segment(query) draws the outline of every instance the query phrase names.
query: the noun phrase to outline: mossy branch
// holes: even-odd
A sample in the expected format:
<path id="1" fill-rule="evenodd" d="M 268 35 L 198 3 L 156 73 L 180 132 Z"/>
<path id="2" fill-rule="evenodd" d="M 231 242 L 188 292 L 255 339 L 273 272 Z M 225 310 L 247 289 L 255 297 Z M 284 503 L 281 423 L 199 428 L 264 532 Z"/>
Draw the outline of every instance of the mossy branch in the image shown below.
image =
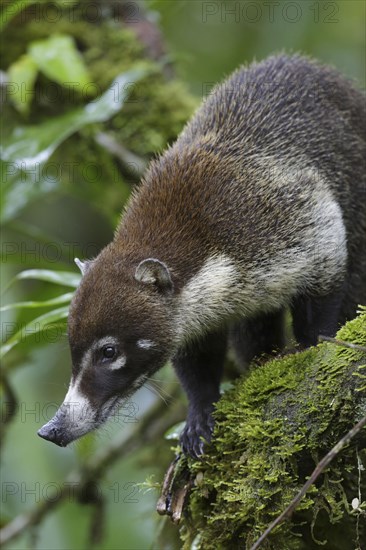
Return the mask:
<path id="1" fill-rule="evenodd" d="M 218 403 L 216 414 L 216 426 L 212 443 L 202 461 L 190 463 L 191 474 L 200 480 L 192 491 L 184 519 L 181 534 L 187 549 L 194 542 L 196 548 L 251 548 L 257 539 L 291 502 L 301 489 L 321 459 L 366 413 L 366 308 L 362 308 L 359 317 L 345 325 L 337 334 L 337 344 L 328 341 L 301 353 L 289 355 L 252 368 L 248 375 L 239 379 Z M 358 510 L 352 509 L 351 502 L 361 491 L 361 485 L 366 485 L 366 480 L 363 468 L 366 464 L 366 431 L 363 427 L 349 445 L 342 450 L 305 494 L 292 517 L 277 527 L 263 543 L 263 548 L 274 550 L 308 550 L 318 548 L 319 543 L 332 550 L 353 550 L 364 535 L 365 525 L 358 519 L 365 505 L 362 501 Z"/>

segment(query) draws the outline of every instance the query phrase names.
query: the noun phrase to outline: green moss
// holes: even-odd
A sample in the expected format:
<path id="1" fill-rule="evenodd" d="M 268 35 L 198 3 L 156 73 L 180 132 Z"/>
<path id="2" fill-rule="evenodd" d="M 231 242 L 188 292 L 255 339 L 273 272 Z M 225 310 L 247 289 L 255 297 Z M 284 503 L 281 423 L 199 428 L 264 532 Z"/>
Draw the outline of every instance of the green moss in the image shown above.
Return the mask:
<path id="1" fill-rule="evenodd" d="M 192 492 L 187 516 L 181 531 L 187 549 L 194 540 L 198 548 L 249 548 L 270 523 L 286 508 L 313 470 L 316 464 L 366 412 L 365 372 L 366 354 L 360 350 L 325 343 L 305 351 L 252 368 L 248 376 L 238 379 L 217 405 L 214 438 L 203 461 L 189 464 L 193 472 L 203 472 L 203 480 Z M 302 500 L 293 517 L 276 529 L 263 547 L 275 550 L 315 549 L 320 542 L 330 549 L 354 548 L 351 542 L 356 536 L 356 514 L 351 515 L 348 504 L 358 493 L 358 459 L 366 461 L 364 450 L 357 455 L 355 442 L 341 452 Z M 341 340 L 366 346 L 366 308 L 358 317 L 344 326 L 336 336 Z M 358 438 L 360 448 L 365 446 L 366 435 L 364 430 Z M 333 525 L 342 525 L 341 536 Z"/>
<path id="2" fill-rule="evenodd" d="M 151 155 L 162 150 L 168 142 L 174 140 L 197 105 L 197 100 L 191 96 L 183 83 L 175 79 L 167 80 L 164 75 L 160 64 L 149 60 L 144 48 L 132 30 L 123 25 L 122 21 L 99 18 L 97 22 L 93 23 L 83 18 L 85 11 L 77 6 L 60 12 L 60 8 L 47 3 L 47 19 L 32 18 L 32 10 L 29 10 L 29 17 L 23 16 L 21 26 L 15 18 L 4 30 L 4 36 L 0 46 L 1 69 L 5 70 L 25 52 L 32 41 L 46 38 L 52 34 L 59 33 L 69 35 L 73 37 L 82 55 L 94 85 L 80 93 L 50 82 L 44 75 L 40 74 L 37 79 L 35 96 L 28 118 L 24 119 L 13 108 L 12 115 L 17 123 L 38 123 L 48 117 L 60 114 L 78 105 L 84 104 L 90 101 L 90 92 L 94 90 L 94 95 L 98 95 L 107 89 L 118 74 L 125 72 L 142 63 L 150 68 L 150 74 L 138 84 L 121 112 L 104 125 L 104 129 L 111 131 L 120 142 L 133 152 L 143 155 Z"/>

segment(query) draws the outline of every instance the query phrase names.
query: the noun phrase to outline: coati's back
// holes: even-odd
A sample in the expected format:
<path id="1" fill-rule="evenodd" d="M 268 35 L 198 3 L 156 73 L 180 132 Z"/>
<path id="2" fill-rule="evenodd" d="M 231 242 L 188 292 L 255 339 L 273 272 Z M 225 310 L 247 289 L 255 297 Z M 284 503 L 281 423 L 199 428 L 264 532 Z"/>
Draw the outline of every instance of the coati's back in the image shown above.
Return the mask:
<path id="1" fill-rule="evenodd" d="M 332 223 L 335 213 L 318 211 L 311 223 L 307 216 L 308 210 L 333 199 L 340 207 L 345 226 L 348 252 L 348 263 L 341 320 L 353 316 L 357 303 L 366 302 L 366 174 L 365 166 L 366 130 L 365 97 L 336 71 L 301 56 L 276 56 L 237 71 L 227 80 L 214 89 L 175 143 L 148 171 L 145 181 L 122 222 L 120 235 L 130 232 L 135 240 L 133 246 L 143 243 L 144 235 L 149 234 L 149 246 L 178 272 L 178 278 L 185 281 L 201 267 L 200 259 L 219 250 L 227 252 L 238 261 L 249 263 L 257 259 L 258 249 L 264 258 L 274 254 L 276 246 L 296 250 L 298 237 L 310 223 L 328 225 L 328 231 L 319 236 L 318 247 L 328 246 L 330 255 L 336 255 L 343 245 L 344 235 Z M 307 259 L 317 251 L 309 245 L 306 249 Z M 192 251 L 201 251 L 196 259 L 190 259 Z M 329 280 L 335 275 L 329 270 Z M 318 238 L 314 230 L 312 239 Z"/>

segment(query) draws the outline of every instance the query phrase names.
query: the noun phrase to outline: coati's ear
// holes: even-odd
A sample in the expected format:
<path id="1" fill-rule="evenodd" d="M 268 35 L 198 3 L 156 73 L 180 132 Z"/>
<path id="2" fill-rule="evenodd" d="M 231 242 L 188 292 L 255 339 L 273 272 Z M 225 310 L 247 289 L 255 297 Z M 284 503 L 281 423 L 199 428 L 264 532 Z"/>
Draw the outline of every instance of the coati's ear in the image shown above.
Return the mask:
<path id="1" fill-rule="evenodd" d="M 80 270 L 83 276 L 86 273 L 90 267 L 92 263 L 92 261 L 90 260 L 81 261 L 79 258 L 75 258 L 74 261 Z"/>
<path id="2" fill-rule="evenodd" d="M 135 274 L 135 279 L 139 282 L 146 284 L 155 285 L 160 291 L 164 292 L 168 292 L 173 289 L 173 285 L 169 270 L 166 265 L 162 262 L 156 259 L 152 258 L 148 258 L 140 262 L 136 269 Z"/>

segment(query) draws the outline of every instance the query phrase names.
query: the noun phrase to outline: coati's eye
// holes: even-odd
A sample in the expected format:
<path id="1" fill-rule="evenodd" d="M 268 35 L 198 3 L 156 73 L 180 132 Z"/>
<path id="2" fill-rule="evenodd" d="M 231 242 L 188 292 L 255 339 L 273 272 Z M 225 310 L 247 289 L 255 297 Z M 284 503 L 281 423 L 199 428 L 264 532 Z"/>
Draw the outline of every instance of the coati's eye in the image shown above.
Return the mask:
<path id="1" fill-rule="evenodd" d="M 102 348 L 102 356 L 104 360 L 110 360 L 114 358 L 116 354 L 116 348 L 115 346 L 107 345 Z"/>

